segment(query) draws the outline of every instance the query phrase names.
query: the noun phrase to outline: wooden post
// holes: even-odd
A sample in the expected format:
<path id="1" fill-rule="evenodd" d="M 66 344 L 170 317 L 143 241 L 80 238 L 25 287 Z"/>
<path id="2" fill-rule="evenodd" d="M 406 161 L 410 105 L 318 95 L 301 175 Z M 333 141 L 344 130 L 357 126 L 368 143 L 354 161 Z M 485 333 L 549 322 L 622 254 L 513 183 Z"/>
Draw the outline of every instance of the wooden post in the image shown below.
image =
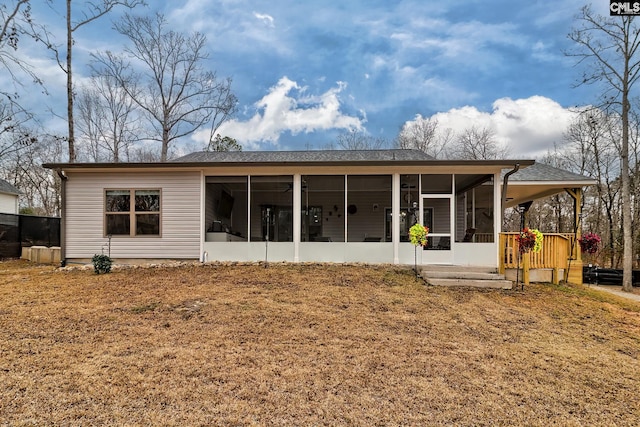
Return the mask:
<path id="1" fill-rule="evenodd" d="M 498 270 L 499 274 L 504 275 L 506 271 L 505 265 L 507 261 L 508 253 L 507 245 L 508 239 L 507 241 L 507 236 L 500 232 L 499 237 L 499 265 Z"/>
<path id="2" fill-rule="evenodd" d="M 569 270 L 565 276 L 565 281 L 573 283 L 582 284 L 582 275 L 583 265 L 580 246 L 578 242 L 581 237 L 581 222 L 582 188 L 574 188 L 572 189 L 565 189 L 570 196 L 574 199 L 574 226 L 575 240 L 573 245 L 573 249 L 570 254 L 569 266 Z"/>
<path id="3" fill-rule="evenodd" d="M 551 256 L 551 259 L 549 264 L 552 269 L 552 283 L 557 285 L 560 281 L 559 275 L 560 271 L 560 264 L 564 265 L 564 261 L 566 250 L 565 245 L 562 244 L 566 242 L 563 241 L 559 235 L 555 235 L 551 236 L 548 235 L 544 238 L 553 241 Z M 544 248 L 548 242 L 545 241 Z"/>
<path id="4" fill-rule="evenodd" d="M 522 254 L 523 270 L 523 286 L 526 285 L 528 286 L 530 283 L 530 253 L 528 252 Z M 521 204 L 524 206 L 523 219 L 523 228 L 528 228 L 528 212 L 532 202 L 528 202 L 527 204 Z"/>
<path id="5" fill-rule="evenodd" d="M 530 283 L 530 253 L 524 253 L 523 255 L 522 253 L 523 269 L 523 284 L 528 286 Z"/>
<path id="6" fill-rule="evenodd" d="M 557 264 L 555 264 L 552 271 L 552 283 L 556 285 L 559 284 L 560 280 L 559 279 L 559 270 L 560 270 Z"/>

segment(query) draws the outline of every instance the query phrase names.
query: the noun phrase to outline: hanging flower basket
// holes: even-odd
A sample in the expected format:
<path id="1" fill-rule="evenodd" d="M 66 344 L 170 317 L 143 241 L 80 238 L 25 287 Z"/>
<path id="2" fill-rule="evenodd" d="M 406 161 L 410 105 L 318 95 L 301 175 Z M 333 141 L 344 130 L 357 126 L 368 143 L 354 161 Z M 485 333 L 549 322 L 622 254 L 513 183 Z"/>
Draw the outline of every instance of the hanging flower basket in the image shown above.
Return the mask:
<path id="1" fill-rule="evenodd" d="M 429 228 L 420 224 L 416 223 L 409 230 L 409 235 L 410 241 L 414 246 L 414 270 L 417 278 L 419 275 L 417 265 L 417 247 L 420 246 L 424 247 L 427 243 L 427 239 Z"/>
<path id="2" fill-rule="evenodd" d="M 539 230 L 535 229 L 524 228 L 521 232 L 519 236 L 516 237 L 519 247 L 519 253 L 525 253 L 532 252 L 536 253 L 540 251 L 542 247 L 543 237 L 542 233 Z"/>
<path id="3" fill-rule="evenodd" d="M 409 236 L 411 243 L 415 246 L 425 246 L 427 242 L 427 235 L 428 237 L 429 228 L 420 224 L 416 223 L 409 230 Z"/>
<path id="4" fill-rule="evenodd" d="M 585 233 L 578 241 L 582 252 L 588 254 L 593 254 L 597 252 L 599 248 L 600 242 L 601 244 L 601 239 L 599 235 L 595 233 Z"/>

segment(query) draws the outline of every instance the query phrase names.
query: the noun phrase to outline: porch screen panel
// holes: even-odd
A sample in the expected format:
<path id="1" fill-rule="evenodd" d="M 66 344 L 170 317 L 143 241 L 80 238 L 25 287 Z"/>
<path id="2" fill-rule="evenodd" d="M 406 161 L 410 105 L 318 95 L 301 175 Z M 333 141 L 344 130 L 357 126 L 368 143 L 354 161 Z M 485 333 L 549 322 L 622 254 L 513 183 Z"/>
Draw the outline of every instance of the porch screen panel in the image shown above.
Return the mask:
<path id="1" fill-rule="evenodd" d="M 474 213 L 476 221 L 475 226 L 476 230 L 473 242 L 494 242 L 494 211 L 493 206 L 494 188 L 493 179 L 474 189 L 475 193 L 475 206 Z"/>
<path id="2" fill-rule="evenodd" d="M 421 177 L 421 190 L 422 194 L 452 194 L 452 174 L 422 174 Z"/>
<path id="3" fill-rule="evenodd" d="M 423 199 L 423 224 L 429 227 L 429 233 L 426 246 L 423 248 L 430 250 L 451 250 L 451 237 L 452 233 L 451 226 L 451 200 L 448 198 L 433 198 L 427 198 Z"/>
<path id="4" fill-rule="evenodd" d="M 252 176 L 250 183 L 250 235 L 252 241 L 262 241 L 267 240 L 277 242 L 293 242 L 293 178 L 290 174 L 285 176 Z"/>
<path id="5" fill-rule="evenodd" d="M 392 206 L 392 175 L 349 175 L 347 179 L 347 204 L 346 208 L 347 222 L 347 241 L 352 242 L 379 242 L 390 241 L 385 234 L 386 210 Z"/>
<path id="6" fill-rule="evenodd" d="M 419 221 L 419 206 L 420 198 L 419 175 L 415 174 L 400 175 L 400 193 L 398 196 L 400 199 L 400 214 L 399 218 L 400 226 L 400 241 L 405 242 L 409 242 L 409 231 L 410 227 Z M 392 227 L 392 216 L 391 209 L 387 209 L 386 241 L 391 241 Z"/>
<path id="7" fill-rule="evenodd" d="M 301 202 L 302 206 L 301 219 L 301 240 L 317 242 L 344 242 L 345 190 L 345 177 L 341 175 L 334 176 L 316 175 L 302 175 Z"/>
<path id="8" fill-rule="evenodd" d="M 425 212 L 431 212 L 425 216 L 431 216 L 430 221 L 432 225 L 429 233 L 444 234 L 451 234 L 450 209 L 450 200 L 445 198 L 425 198 L 423 202 L 424 204 Z M 427 225 L 427 220 L 423 218 L 423 222 Z"/>
<path id="9" fill-rule="evenodd" d="M 232 241 L 246 241 L 248 237 L 247 221 L 248 191 L 248 178 L 245 176 L 210 176 L 206 178 L 205 203 L 205 220 L 208 233 L 224 233 L 234 237 L 221 239 L 221 241 L 231 240 Z"/>
<path id="10" fill-rule="evenodd" d="M 494 242 L 494 184 L 492 175 L 456 175 L 456 241 L 460 242 L 477 243 L 489 243 Z"/>

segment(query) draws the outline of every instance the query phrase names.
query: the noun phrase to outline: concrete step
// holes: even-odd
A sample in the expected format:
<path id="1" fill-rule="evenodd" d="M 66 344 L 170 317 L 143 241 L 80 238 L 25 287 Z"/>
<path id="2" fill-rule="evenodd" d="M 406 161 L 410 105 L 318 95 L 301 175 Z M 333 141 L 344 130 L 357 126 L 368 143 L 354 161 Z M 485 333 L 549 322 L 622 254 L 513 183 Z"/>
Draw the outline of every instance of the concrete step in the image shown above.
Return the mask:
<path id="1" fill-rule="evenodd" d="M 439 264 L 429 264 L 425 265 L 419 266 L 420 269 L 425 271 L 444 272 L 456 272 L 463 271 L 467 272 L 490 273 L 495 273 L 497 272 L 496 268 L 481 266 L 466 265 L 462 266 L 461 265 Z"/>
<path id="2" fill-rule="evenodd" d="M 513 285 L 513 282 L 506 280 L 496 280 L 469 279 L 447 278 L 432 278 L 423 276 L 424 280 L 430 285 L 437 286 L 462 287 L 489 288 L 487 289 L 512 289 Z"/>
<path id="3" fill-rule="evenodd" d="M 431 265 L 425 265 L 420 270 L 420 275 L 428 284 L 436 286 L 446 286 L 469 287 L 499 289 L 512 289 L 513 285 L 512 281 L 506 280 L 504 275 L 497 273 L 495 268 L 471 266 Z"/>
<path id="4" fill-rule="evenodd" d="M 482 280 L 504 280 L 505 276 L 501 274 L 490 272 L 479 272 L 463 270 L 457 271 L 449 271 L 424 269 L 421 272 L 422 277 L 436 279 L 440 278 L 451 279 Z"/>

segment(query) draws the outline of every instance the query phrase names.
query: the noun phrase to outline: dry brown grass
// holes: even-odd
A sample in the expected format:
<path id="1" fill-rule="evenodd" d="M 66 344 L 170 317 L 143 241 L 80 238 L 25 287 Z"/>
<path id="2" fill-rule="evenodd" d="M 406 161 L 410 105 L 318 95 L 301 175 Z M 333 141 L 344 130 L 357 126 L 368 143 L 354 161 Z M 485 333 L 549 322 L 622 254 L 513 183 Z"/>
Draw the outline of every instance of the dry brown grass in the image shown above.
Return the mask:
<path id="1" fill-rule="evenodd" d="M 216 265 L 128 270 L 97 276 L 89 271 L 60 271 L 15 261 L 0 263 L 0 425 L 551 425 L 638 425 L 640 421 L 640 305 L 582 287 L 531 285 L 522 292 L 424 287 L 408 270 L 392 267 L 317 265 Z"/>

